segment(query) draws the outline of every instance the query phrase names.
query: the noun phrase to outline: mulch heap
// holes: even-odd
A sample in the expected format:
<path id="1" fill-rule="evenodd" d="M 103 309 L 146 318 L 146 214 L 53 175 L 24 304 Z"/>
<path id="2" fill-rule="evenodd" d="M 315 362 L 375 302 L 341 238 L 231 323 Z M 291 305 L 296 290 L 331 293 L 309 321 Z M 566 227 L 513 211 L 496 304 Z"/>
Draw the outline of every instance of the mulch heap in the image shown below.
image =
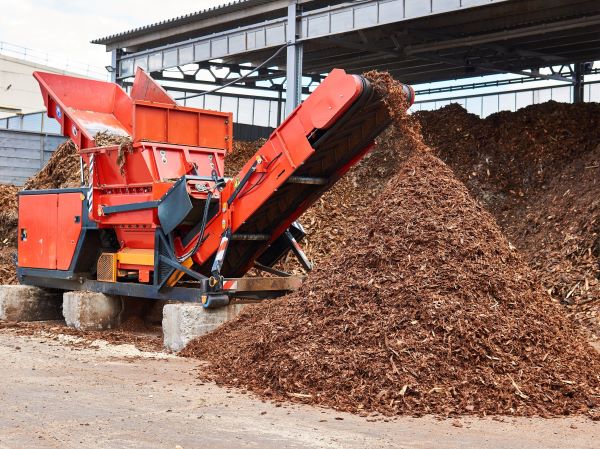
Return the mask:
<path id="1" fill-rule="evenodd" d="M 267 139 L 259 139 L 255 141 L 234 141 L 232 151 L 225 156 L 225 177 L 233 177 L 237 175 L 243 167 L 247 161 L 249 161 L 264 144 Z"/>
<path id="2" fill-rule="evenodd" d="M 600 105 L 595 103 L 571 104 L 549 102 L 527 107 L 514 112 L 501 112 L 482 119 L 453 104 L 439 110 L 415 113 L 422 125 L 425 140 L 468 187 L 472 195 L 481 200 L 492 213 L 505 233 L 540 277 L 544 289 L 556 300 L 564 304 L 573 318 L 587 328 L 592 338 L 600 337 Z"/>
<path id="3" fill-rule="evenodd" d="M 24 190 L 33 190 L 52 189 L 78 187 L 81 185 L 80 176 L 80 159 L 75 144 L 70 140 L 68 140 L 59 145 L 48 162 L 43 169 L 27 181 L 24 186 Z"/>
<path id="4" fill-rule="evenodd" d="M 181 354 L 210 361 L 211 369 L 206 375 L 221 384 L 246 388 L 263 397 L 319 405 L 359 414 L 377 412 L 386 415 L 458 414 L 559 415 L 587 413 L 596 418 L 600 401 L 600 355 L 591 348 L 562 310 L 539 286 L 539 282 L 501 232 L 492 217 L 443 162 L 428 152 L 414 132 L 410 139 L 396 136 L 398 152 L 411 148 L 395 174 L 347 232 L 346 244 L 321 262 L 298 292 L 274 301 L 250 307 L 237 318 L 208 335 L 193 341 Z"/>
<path id="5" fill-rule="evenodd" d="M 16 251 L 18 218 L 17 209 L 17 197 L 18 187 L 11 185 L 6 185 L 0 184 L 0 283 L 5 284 L 17 284 L 15 268 L 14 255 Z"/>
<path id="6" fill-rule="evenodd" d="M 383 414 L 477 414 L 544 415 L 588 413 L 600 401 L 600 357 L 575 330 L 558 305 L 537 287 L 537 280 L 512 249 L 490 216 L 442 162 L 428 153 L 415 153 L 363 216 L 346 248 L 317 267 L 299 292 L 274 302 L 251 307 L 238 318 L 209 335 L 194 341 L 182 354 L 208 360 L 217 383 L 242 386 L 262 396 L 321 405 L 355 413 L 379 412 Z"/>

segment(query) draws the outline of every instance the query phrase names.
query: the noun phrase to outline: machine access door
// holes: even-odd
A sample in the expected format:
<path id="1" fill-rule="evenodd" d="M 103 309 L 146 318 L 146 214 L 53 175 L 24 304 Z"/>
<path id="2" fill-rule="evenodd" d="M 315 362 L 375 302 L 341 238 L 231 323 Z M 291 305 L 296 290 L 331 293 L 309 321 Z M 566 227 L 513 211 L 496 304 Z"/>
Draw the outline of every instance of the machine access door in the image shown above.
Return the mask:
<path id="1" fill-rule="evenodd" d="M 81 192 L 66 191 L 59 193 L 39 191 L 32 191 L 19 193 L 18 257 L 18 267 L 58 270 L 68 270 L 71 264 L 77 243 L 80 237 L 82 226 L 82 203 L 83 197 Z"/>
<path id="2" fill-rule="evenodd" d="M 24 195 L 19 195 L 18 245 L 18 265 L 21 267 L 51 269 L 56 269 L 57 265 L 58 206 L 58 194 Z"/>

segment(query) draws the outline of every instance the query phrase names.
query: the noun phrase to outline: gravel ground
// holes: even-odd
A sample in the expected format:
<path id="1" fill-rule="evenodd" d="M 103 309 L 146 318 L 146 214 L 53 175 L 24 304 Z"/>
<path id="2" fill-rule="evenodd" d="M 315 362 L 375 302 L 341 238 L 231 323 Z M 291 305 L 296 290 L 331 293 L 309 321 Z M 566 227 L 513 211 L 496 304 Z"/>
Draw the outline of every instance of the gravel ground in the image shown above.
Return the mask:
<path id="1" fill-rule="evenodd" d="M 73 447 L 100 448 L 246 448 L 479 448 L 563 448 L 567 440 L 569 448 L 594 448 L 600 436 L 600 423 L 580 418 L 545 419 L 526 418 L 439 420 L 433 417 L 370 421 L 357 416 L 304 406 L 277 407 L 242 392 L 224 389 L 208 383 L 201 385 L 197 379 L 197 370 L 202 368 L 197 361 L 147 352 L 141 354 L 127 347 L 99 344 L 91 348 L 71 344 L 70 339 L 16 335 L 9 329 L 1 329 L 0 337 L 0 448 L 69 448 Z"/>

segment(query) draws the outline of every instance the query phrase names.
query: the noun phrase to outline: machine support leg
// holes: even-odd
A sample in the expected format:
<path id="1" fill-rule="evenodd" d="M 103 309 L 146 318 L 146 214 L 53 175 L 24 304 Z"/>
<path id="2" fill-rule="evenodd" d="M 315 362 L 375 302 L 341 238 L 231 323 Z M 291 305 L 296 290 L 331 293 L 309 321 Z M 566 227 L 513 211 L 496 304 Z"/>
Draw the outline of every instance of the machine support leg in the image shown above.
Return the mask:
<path id="1" fill-rule="evenodd" d="M 306 255 L 289 230 L 287 230 L 284 234 L 288 241 L 293 252 L 299 261 L 306 271 L 312 271 L 312 264 L 308 259 Z"/>
<path id="2" fill-rule="evenodd" d="M 286 100 L 286 117 L 301 103 L 302 83 L 302 61 L 303 49 L 302 44 L 297 42 L 297 38 L 299 34 L 298 9 L 298 4 L 297 0 L 290 0 L 288 6 L 287 29 L 287 41 L 289 45 L 287 49 L 287 62 L 286 69 L 287 77 Z"/>
<path id="3" fill-rule="evenodd" d="M 214 281 L 222 282 L 221 276 L 220 274 L 231 236 L 231 229 L 229 228 L 224 232 L 217 252 L 211 269 L 211 273 L 213 277 L 212 283 L 216 282 Z"/>

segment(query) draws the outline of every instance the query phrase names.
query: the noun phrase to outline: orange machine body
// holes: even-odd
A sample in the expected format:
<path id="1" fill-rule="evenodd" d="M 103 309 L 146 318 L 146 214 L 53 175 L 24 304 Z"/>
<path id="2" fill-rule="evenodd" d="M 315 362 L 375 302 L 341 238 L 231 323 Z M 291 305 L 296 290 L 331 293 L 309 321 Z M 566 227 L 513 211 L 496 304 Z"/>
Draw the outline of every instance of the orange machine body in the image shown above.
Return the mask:
<path id="1" fill-rule="evenodd" d="M 175 181 L 187 174 L 222 177 L 224 173 L 224 156 L 232 150 L 233 114 L 178 106 L 144 71 L 138 70 L 131 97 L 115 84 L 41 72 L 33 73 L 40 85 L 49 116 L 55 118 L 61 126 L 62 133 L 71 138 L 80 149 L 79 153 L 89 170 L 90 178 L 88 200 L 89 219 L 96 223 L 99 228 L 114 228 L 121 248 L 154 249 L 154 230 L 159 224 L 155 208 L 107 215 L 102 212 L 105 207 L 159 200 L 172 186 Z M 57 267 L 53 254 L 57 246 L 55 229 L 49 228 L 38 235 L 46 249 L 35 256 L 29 252 L 35 249 L 31 244 L 23 244 L 19 249 L 19 266 L 37 268 L 68 269 L 66 262 Z M 56 214 L 57 210 L 49 203 L 39 210 L 38 204 L 63 195 L 55 194 L 38 198 L 23 196 L 20 208 L 22 217 L 34 216 L 40 210 L 48 209 L 48 214 Z M 96 147 L 95 135 L 102 131 L 131 138 L 132 147 L 122 148 L 118 145 Z M 207 196 L 194 187 L 201 184 L 207 188 L 212 187 L 213 181 L 193 180 L 189 182 L 190 194 L 200 199 Z M 38 234 L 35 227 L 30 227 L 28 231 Z M 123 158 L 122 163 L 117 162 L 120 154 Z"/>
<path id="2" fill-rule="evenodd" d="M 108 293 L 157 298 L 171 298 L 165 291 L 185 300 L 198 300 L 174 285 L 184 276 L 195 281 L 196 294 L 222 295 L 226 285 L 240 285 L 224 280 L 242 277 L 253 266 L 271 267 L 290 250 L 304 259 L 293 234 L 304 236 L 301 226 L 293 222 L 372 148 L 375 137 L 390 123 L 389 113 L 380 94 L 363 78 L 335 69 L 299 107 L 280 125 L 233 179 L 224 178 L 224 158 L 232 148 L 232 114 L 178 106 L 144 71 L 138 70 L 130 95 L 114 84 L 47 73 L 35 72 L 49 115 L 59 121 L 63 133 L 74 141 L 89 174 L 89 183 L 77 189 L 22 192 L 19 197 L 19 217 L 18 276 L 22 283 L 60 288 L 87 288 Z M 102 131 L 130 138 L 130 144 L 97 147 L 96 134 Z M 109 287 L 106 280 L 123 285 Z"/>

